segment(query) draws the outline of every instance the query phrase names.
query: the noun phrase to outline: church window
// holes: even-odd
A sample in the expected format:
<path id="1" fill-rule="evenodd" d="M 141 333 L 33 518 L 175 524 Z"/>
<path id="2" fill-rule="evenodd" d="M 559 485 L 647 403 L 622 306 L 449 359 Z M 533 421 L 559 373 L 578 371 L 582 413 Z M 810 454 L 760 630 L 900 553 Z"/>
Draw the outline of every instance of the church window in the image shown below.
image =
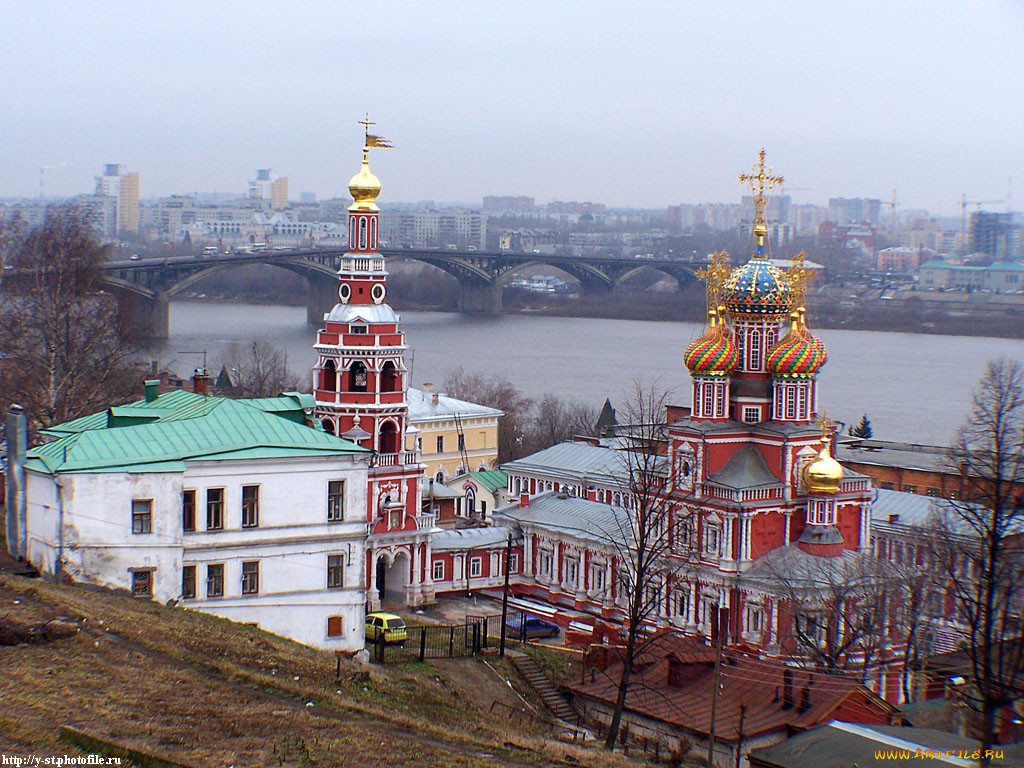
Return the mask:
<path id="1" fill-rule="evenodd" d="M 549 550 L 541 550 L 539 554 L 539 576 L 546 578 L 550 578 L 552 574 L 553 558 L 553 553 Z"/>
<path id="2" fill-rule="evenodd" d="M 760 408 L 756 407 L 743 407 L 743 421 L 746 423 L 757 423 L 760 419 Z"/>
<path id="3" fill-rule="evenodd" d="M 706 524 L 704 531 L 703 551 L 705 555 L 712 557 L 719 557 L 719 553 L 721 533 L 720 527 L 716 524 Z"/>
<path id="4" fill-rule="evenodd" d="M 401 529 L 403 522 L 403 512 L 402 508 L 389 510 L 389 516 L 388 527 L 391 529 Z"/>
<path id="5" fill-rule="evenodd" d="M 367 334 L 368 329 L 366 325 L 361 325 L 352 324 L 350 327 L 350 332 L 354 334 Z"/>
<path id="6" fill-rule="evenodd" d="M 745 340 L 746 330 L 744 326 L 740 325 L 735 329 L 734 336 L 734 341 L 737 351 L 740 360 L 744 360 Z"/>
<path id="7" fill-rule="evenodd" d="M 774 328 L 766 330 L 765 343 L 765 349 L 770 350 L 774 346 L 776 339 L 776 332 Z"/>
<path id="8" fill-rule="evenodd" d="M 433 561 L 432 574 L 433 581 L 443 581 L 445 572 L 445 564 L 444 560 L 438 559 Z"/>
<path id="9" fill-rule="evenodd" d="M 798 390 L 798 401 L 796 418 L 801 419 L 805 419 L 809 418 L 808 409 L 808 386 L 805 384 L 801 384 Z"/>
<path id="10" fill-rule="evenodd" d="M 785 418 L 790 419 L 796 418 L 796 388 L 792 385 L 786 386 L 785 401 Z"/>
<path id="11" fill-rule="evenodd" d="M 600 593 L 604 591 L 605 585 L 605 566 L 599 563 L 595 563 L 591 565 L 589 573 L 589 580 L 592 591 Z"/>
<path id="12" fill-rule="evenodd" d="M 725 384 L 720 384 L 715 386 L 716 394 L 716 404 L 714 416 L 717 417 L 723 417 L 725 414 Z"/>
<path id="13" fill-rule="evenodd" d="M 357 361 L 352 364 L 350 371 L 352 392 L 365 392 L 367 388 L 367 372 L 366 367 L 361 361 Z"/>
<path id="14" fill-rule="evenodd" d="M 764 619 L 763 611 L 760 606 L 752 605 L 746 607 L 746 628 L 748 633 L 761 633 Z"/>
<path id="15" fill-rule="evenodd" d="M 367 249 L 367 217 L 360 217 L 358 226 L 359 234 L 359 249 Z"/>
<path id="16" fill-rule="evenodd" d="M 372 218 L 370 222 L 370 241 L 369 245 L 371 250 L 375 250 L 377 246 L 377 222 L 376 218 Z"/>
<path id="17" fill-rule="evenodd" d="M 714 406 L 714 385 L 710 383 L 703 383 L 703 410 L 701 415 L 707 417 L 713 416 Z"/>
<path id="18" fill-rule="evenodd" d="M 689 612 L 689 606 L 690 596 L 688 590 L 684 589 L 680 589 L 675 592 L 673 603 L 676 616 L 684 620 L 688 620 Z"/>
<path id="19" fill-rule="evenodd" d="M 512 553 L 509 558 L 509 573 L 519 573 L 519 553 Z"/>
<path id="20" fill-rule="evenodd" d="M 750 335 L 749 366 L 749 370 L 760 370 L 761 366 L 761 332 L 755 328 Z"/>

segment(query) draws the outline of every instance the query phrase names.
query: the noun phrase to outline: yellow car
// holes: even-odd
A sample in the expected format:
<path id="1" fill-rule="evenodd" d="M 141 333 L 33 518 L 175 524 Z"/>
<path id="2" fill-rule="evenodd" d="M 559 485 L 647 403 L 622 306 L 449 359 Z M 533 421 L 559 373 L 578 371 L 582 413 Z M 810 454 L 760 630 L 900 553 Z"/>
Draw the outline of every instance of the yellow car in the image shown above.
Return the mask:
<path id="1" fill-rule="evenodd" d="M 404 644 L 407 637 L 407 632 L 404 620 L 395 614 L 378 612 L 366 615 L 365 636 L 367 641 L 375 642 L 382 636 L 386 644 Z"/>

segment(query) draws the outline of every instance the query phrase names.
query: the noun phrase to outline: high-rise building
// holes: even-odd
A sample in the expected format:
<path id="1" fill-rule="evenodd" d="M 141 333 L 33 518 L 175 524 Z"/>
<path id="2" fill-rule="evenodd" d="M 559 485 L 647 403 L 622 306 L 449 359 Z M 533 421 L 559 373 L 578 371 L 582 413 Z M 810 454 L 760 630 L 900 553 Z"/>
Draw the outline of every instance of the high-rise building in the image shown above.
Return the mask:
<path id="1" fill-rule="evenodd" d="M 249 181 L 247 198 L 252 199 L 269 201 L 271 209 L 282 209 L 288 207 L 288 177 L 281 177 L 273 173 L 271 169 L 257 169 L 255 179 Z"/>
<path id="2" fill-rule="evenodd" d="M 116 198 L 116 232 L 138 233 L 140 218 L 139 200 L 140 196 L 140 180 L 138 172 L 129 174 L 121 164 L 105 164 L 103 176 L 96 177 L 96 195 Z"/>
<path id="3" fill-rule="evenodd" d="M 271 204 L 271 208 L 276 210 L 287 208 L 289 203 L 288 196 L 288 177 L 280 177 L 272 181 L 270 198 Z"/>
<path id="4" fill-rule="evenodd" d="M 995 259 L 1004 260 L 1018 254 L 1021 246 L 1021 227 L 1013 225 L 1013 213 L 1000 213 L 985 211 L 978 211 L 970 214 L 969 237 L 970 248 L 973 253 L 984 253 Z"/>
<path id="5" fill-rule="evenodd" d="M 880 199 L 852 198 L 831 198 L 828 203 L 829 215 L 829 220 L 839 224 L 845 224 L 866 222 L 874 226 L 878 226 L 881 203 Z"/>

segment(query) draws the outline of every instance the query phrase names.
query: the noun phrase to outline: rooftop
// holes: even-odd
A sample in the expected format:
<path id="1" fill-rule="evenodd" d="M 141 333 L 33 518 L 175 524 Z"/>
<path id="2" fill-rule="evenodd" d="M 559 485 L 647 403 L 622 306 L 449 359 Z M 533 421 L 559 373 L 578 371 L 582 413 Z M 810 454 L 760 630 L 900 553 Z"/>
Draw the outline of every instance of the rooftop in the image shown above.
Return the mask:
<path id="1" fill-rule="evenodd" d="M 415 422 L 437 419 L 450 419 L 456 416 L 463 418 L 471 418 L 486 417 L 497 418 L 505 414 L 501 410 L 458 399 L 442 393 L 435 393 L 409 387 L 407 394 L 410 421 Z M 437 402 L 432 401 L 436 394 Z"/>
<path id="2" fill-rule="evenodd" d="M 547 529 L 563 531 L 576 537 L 607 544 L 623 540 L 629 529 L 628 512 L 624 508 L 554 492 L 550 492 L 532 497 L 528 507 L 512 505 L 495 512 L 495 523 L 508 520 L 528 524 L 540 525 Z"/>
<path id="3" fill-rule="evenodd" d="M 580 442 L 565 442 L 550 447 L 525 457 L 505 463 L 501 467 L 507 472 L 518 472 L 539 473 L 562 476 L 567 478 L 591 480 L 608 484 L 621 484 L 628 476 L 628 464 L 620 451 Z"/>

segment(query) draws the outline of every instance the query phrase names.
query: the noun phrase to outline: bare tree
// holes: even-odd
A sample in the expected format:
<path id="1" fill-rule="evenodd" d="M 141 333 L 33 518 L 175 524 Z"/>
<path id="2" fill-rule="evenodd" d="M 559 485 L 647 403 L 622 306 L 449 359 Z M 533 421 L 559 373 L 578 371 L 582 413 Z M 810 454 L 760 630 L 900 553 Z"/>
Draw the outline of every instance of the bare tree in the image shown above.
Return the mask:
<path id="1" fill-rule="evenodd" d="M 547 393 L 537 404 L 526 441 L 533 450 L 539 450 L 573 438 L 578 435 L 593 435 L 597 418 L 597 410 L 578 403 L 567 403 L 551 393 Z"/>
<path id="2" fill-rule="evenodd" d="M 997 738 L 996 719 L 998 712 L 1019 697 L 1024 677 L 1024 642 L 1021 638 L 1024 585 L 1024 370 L 1019 363 L 1002 360 L 990 362 L 973 395 L 970 415 L 958 431 L 948 457 L 959 476 L 960 492 L 949 500 L 950 509 L 943 519 L 938 553 L 945 570 L 947 595 L 951 598 L 953 614 L 964 631 L 972 679 L 962 692 L 966 702 L 979 713 L 982 765 L 990 764 L 989 750 Z"/>
<path id="3" fill-rule="evenodd" d="M 532 404 L 531 400 L 522 396 L 519 392 L 509 381 L 495 377 L 486 378 L 478 374 L 468 374 L 460 367 L 450 373 L 444 384 L 445 391 L 452 396 L 498 409 L 505 413 L 499 422 L 498 462 L 502 463 L 525 455 L 529 450 L 527 432 Z"/>
<path id="4" fill-rule="evenodd" d="M 225 366 L 228 370 L 233 384 L 233 394 L 240 397 L 274 397 L 285 391 L 298 391 L 300 386 L 298 378 L 289 370 L 286 352 L 265 339 L 255 339 L 244 346 L 235 345 L 229 351 L 229 358 Z"/>
<path id="5" fill-rule="evenodd" d="M 102 288 L 102 269 L 108 250 L 99 244 L 85 212 L 72 208 L 52 208 L 41 225 L 31 230 L 17 223 L 8 226 L 0 239 L 4 277 L 0 302 L 0 405 L 4 410 L 16 401 L 26 408 L 34 431 L 107 407 L 112 402 L 128 398 L 137 384 L 137 372 L 132 365 L 136 332 L 116 299 Z"/>
<path id="6" fill-rule="evenodd" d="M 663 587 L 690 563 L 689 540 L 685 534 L 692 511 L 670 498 L 668 463 L 663 451 L 668 442 L 664 419 L 668 393 L 638 383 L 624 409 L 629 424 L 624 429 L 630 448 L 620 451 L 622 466 L 621 484 L 625 511 L 616 517 L 618 530 L 608 531 L 607 539 L 616 553 L 619 596 L 625 612 L 625 643 L 616 699 L 604 745 L 605 749 L 613 750 L 619 735 L 623 711 L 637 659 L 645 647 L 645 627 L 658 616 L 664 604 Z"/>

